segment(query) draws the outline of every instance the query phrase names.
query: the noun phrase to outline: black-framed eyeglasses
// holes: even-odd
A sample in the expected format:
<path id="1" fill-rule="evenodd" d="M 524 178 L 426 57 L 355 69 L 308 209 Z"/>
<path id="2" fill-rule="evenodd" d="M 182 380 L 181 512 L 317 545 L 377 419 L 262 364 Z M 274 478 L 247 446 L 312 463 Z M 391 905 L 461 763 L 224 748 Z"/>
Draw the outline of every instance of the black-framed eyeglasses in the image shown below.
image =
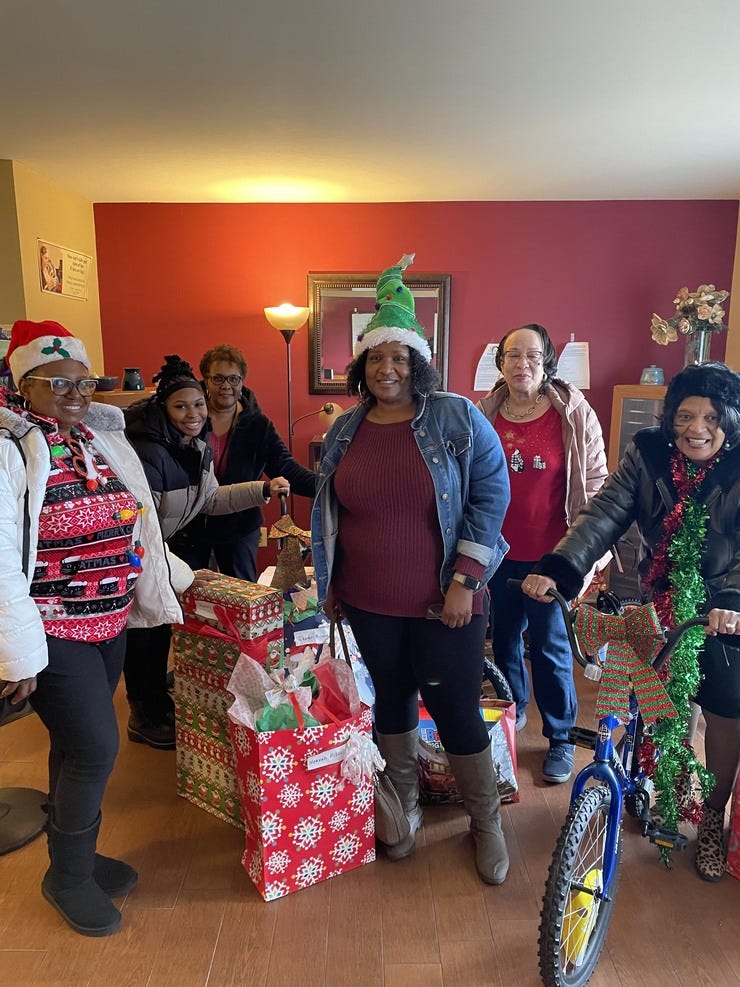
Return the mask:
<path id="1" fill-rule="evenodd" d="M 49 385 L 52 393 L 58 396 L 65 396 L 69 394 L 76 388 L 79 393 L 83 396 L 90 396 L 96 391 L 98 384 L 98 378 L 86 378 L 75 381 L 64 377 L 47 377 L 36 375 L 27 374 L 24 379 L 32 379 L 46 381 Z"/>
<path id="2" fill-rule="evenodd" d="M 219 387 L 226 383 L 227 383 L 232 387 L 237 387 L 243 380 L 243 375 L 230 375 L 226 376 L 219 374 L 214 375 L 211 375 L 207 378 L 214 384 Z"/>

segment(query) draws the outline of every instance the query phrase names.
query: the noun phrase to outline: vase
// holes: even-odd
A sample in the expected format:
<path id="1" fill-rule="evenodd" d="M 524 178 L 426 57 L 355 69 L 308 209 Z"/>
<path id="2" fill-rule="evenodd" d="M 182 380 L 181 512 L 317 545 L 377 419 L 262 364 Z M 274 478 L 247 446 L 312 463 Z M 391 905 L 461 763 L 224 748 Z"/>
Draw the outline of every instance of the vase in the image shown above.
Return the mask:
<path id="1" fill-rule="evenodd" d="M 130 367 L 124 368 L 122 386 L 122 390 L 145 390 L 145 384 L 143 378 L 139 369 Z"/>
<path id="2" fill-rule="evenodd" d="M 705 363 L 710 359 L 710 349 L 712 333 L 709 331 L 703 331 L 699 330 L 686 334 L 684 361 L 684 366 Z"/>

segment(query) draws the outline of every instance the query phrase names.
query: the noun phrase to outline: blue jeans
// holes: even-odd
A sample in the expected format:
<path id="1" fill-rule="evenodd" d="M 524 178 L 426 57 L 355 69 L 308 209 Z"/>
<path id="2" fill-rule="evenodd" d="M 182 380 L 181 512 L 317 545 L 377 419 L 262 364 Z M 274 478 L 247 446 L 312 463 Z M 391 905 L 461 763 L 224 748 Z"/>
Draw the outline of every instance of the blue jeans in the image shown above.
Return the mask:
<path id="1" fill-rule="evenodd" d="M 49 795 L 54 807 L 54 821 L 59 828 L 67 832 L 79 831 L 91 825 L 99 813 L 106 786 L 118 752 L 119 734 L 112 697 L 120 677 L 124 654 L 126 634 L 122 632 L 117 637 L 103 643 L 88 643 L 47 637 L 49 664 L 37 677 L 37 687 L 29 702 L 48 730 L 50 738 L 49 771 Z"/>
<path id="2" fill-rule="evenodd" d="M 509 681 L 519 714 L 525 710 L 530 698 L 529 678 L 525 667 L 522 634 L 526 628 L 529 632 L 529 648 L 534 696 L 543 721 L 543 734 L 549 741 L 567 741 L 569 729 L 574 725 L 577 713 L 577 700 L 572 671 L 573 660 L 561 611 L 555 603 L 538 603 L 520 591 L 506 588 L 507 579 L 523 580 L 535 563 L 504 559 L 489 583 L 491 598 L 492 647 L 495 662 Z"/>

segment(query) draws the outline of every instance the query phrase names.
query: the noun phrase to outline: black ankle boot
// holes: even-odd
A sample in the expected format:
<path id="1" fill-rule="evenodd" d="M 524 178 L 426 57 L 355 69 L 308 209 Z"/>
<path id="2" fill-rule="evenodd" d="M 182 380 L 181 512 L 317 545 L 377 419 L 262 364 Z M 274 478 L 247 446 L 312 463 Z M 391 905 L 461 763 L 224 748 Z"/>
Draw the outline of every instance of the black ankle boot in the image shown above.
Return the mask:
<path id="1" fill-rule="evenodd" d="M 129 700 L 130 712 L 127 731 L 128 739 L 133 742 L 146 744 L 154 748 L 171 750 L 175 748 L 175 732 L 174 713 L 168 710 L 156 715 L 148 713 L 143 702 Z"/>
<path id="2" fill-rule="evenodd" d="M 93 875 L 95 860 L 95 850 L 100 821 L 100 815 L 94 824 L 86 829 L 74 832 L 60 831 L 51 820 L 48 831 L 51 863 L 42 881 L 42 893 L 76 932 L 87 936 L 100 937 L 112 934 L 120 926 L 121 915 L 108 896 L 97 883 Z"/>
<path id="3" fill-rule="evenodd" d="M 123 861 L 105 856 L 96 852 L 94 856 L 93 877 L 101 889 L 110 897 L 120 897 L 132 890 L 138 884 L 138 874 L 135 869 Z M 52 843 L 49 833 L 53 810 L 53 805 L 50 799 L 43 807 L 49 818 L 45 826 L 49 859 L 52 860 Z M 103 815 L 99 813 L 96 823 L 99 829 Z"/>

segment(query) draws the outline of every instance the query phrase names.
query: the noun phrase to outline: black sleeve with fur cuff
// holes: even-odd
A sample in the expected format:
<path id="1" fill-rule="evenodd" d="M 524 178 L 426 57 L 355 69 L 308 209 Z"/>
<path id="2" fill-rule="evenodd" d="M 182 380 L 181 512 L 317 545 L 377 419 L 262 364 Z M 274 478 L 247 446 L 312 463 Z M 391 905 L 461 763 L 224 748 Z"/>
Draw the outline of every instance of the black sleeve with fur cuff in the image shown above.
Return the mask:
<path id="1" fill-rule="evenodd" d="M 547 553 L 532 568 L 532 573 L 547 576 L 555 580 L 558 590 L 565 598 L 570 600 L 577 596 L 583 584 L 584 575 L 579 573 L 569 561 L 559 554 Z"/>

